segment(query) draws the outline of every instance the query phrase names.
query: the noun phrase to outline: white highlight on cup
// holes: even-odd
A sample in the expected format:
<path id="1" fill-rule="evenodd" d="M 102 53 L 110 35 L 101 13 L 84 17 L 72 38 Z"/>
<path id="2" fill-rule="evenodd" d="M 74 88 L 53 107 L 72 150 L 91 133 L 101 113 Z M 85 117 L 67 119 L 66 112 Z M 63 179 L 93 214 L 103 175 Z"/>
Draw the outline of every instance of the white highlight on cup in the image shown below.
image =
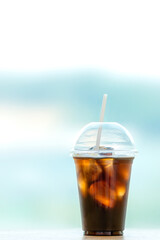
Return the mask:
<path id="1" fill-rule="evenodd" d="M 100 118 L 100 122 L 103 122 L 104 120 L 104 116 L 106 104 L 107 98 L 107 94 L 104 94 L 103 97 L 102 105 L 101 110 Z M 98 129 L 97 137 L 96 142 L 96 151 L 100 150 L 99 149 L 101 137 L 102 128 L 102 124 L 101 123 Z"/>

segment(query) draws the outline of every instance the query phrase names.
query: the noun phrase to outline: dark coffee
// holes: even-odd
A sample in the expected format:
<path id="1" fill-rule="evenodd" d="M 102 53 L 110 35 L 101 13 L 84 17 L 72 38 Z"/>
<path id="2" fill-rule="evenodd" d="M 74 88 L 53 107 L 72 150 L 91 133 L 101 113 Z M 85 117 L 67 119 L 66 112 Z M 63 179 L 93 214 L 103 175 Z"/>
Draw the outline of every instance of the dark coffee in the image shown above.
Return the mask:
<path id="1" fill-rule="evenodd" d="M 82 224 L 85 235 L 122 235 L 124 228 L 128 194 L 129 184 L 131 169 L 133 158 L 80 158 L 74 157 L 74 159 L 76 166 L 78 184 L 82 219 Z"/>

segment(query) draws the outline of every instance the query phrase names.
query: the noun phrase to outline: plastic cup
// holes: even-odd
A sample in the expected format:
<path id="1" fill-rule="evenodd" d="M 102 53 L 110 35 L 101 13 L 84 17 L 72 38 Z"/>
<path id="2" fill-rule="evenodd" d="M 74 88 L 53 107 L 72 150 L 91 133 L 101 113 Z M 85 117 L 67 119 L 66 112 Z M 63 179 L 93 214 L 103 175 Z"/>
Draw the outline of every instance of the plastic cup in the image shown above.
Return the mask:
<path id="1" fill-rule="evenodd" d="M 132 138 L 128 131 L 124 127 L 117 123 L 105 122 L 94 122 L 85 126 L 81 131 L 76 141 L 72 154 L 76 167 L 77 179 L 81 211 L 82 227 L 85 235 L 123 235 L 123 231 L 125 227 L 125 220 L 129 187 L 130 176 L 132 164 L 136 152 L 134 143 Z M 102 131 L 99 149 L 97 151 L 96 144 L 97 134 L 100 127 Z"/>

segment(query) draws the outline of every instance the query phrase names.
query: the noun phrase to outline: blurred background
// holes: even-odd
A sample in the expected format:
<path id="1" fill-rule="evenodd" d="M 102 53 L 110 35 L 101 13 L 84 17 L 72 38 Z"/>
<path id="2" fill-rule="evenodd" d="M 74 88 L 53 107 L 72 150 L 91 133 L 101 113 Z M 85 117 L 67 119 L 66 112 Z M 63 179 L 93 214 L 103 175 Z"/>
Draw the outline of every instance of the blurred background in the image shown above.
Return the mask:
<path id="1" fill-rule="evenodd" d="M 159 145 L 160 141 L 160 60 L 159 1 L 75 1 L 46 1 L 31 0 L 25 1 L 16 1 L 0 0 L 0 7 L 0 225 L 0 229 L 17 228 L 64 228 L 77 227 L 81 226 L 78 194 L 74 164 L 70 152 L 77 132 L 87 123 L 99 120 L 102 97 L 104 93 L 108 94 L 105 121 L 115 121 L 125 126 L 133 136 L 139 153 L 134 161 L 131 182 L 126 223 L 126 227 L 138 228 L 160 227 L 160 194 L 158 188 L 160 177 Z"/>

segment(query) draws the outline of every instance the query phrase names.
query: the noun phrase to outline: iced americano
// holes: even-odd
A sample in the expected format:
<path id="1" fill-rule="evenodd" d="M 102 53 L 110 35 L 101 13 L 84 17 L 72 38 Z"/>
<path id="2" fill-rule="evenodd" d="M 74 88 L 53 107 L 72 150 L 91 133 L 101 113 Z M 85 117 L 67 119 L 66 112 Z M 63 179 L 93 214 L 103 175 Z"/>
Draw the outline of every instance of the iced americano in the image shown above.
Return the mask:
<path id="1" fill-rule="evenodd" d="M 135 156 L 135 149 L 133 140 L 129 132 L 124 127 L 117 123 L 98 122 L 96 123 L 91 123 L 83 128 L 78 137 L 72 153 L 76 167 L 77 179 L 79 194 L 83 229 L 85 235 L 122 235 L 125 225 L 125 219 L 128 195 L 129 185 L 132 163 Z M 96 148 L 96 141 L 98 132 L 101 127 L 101 136 L 99 148 Z"/>

